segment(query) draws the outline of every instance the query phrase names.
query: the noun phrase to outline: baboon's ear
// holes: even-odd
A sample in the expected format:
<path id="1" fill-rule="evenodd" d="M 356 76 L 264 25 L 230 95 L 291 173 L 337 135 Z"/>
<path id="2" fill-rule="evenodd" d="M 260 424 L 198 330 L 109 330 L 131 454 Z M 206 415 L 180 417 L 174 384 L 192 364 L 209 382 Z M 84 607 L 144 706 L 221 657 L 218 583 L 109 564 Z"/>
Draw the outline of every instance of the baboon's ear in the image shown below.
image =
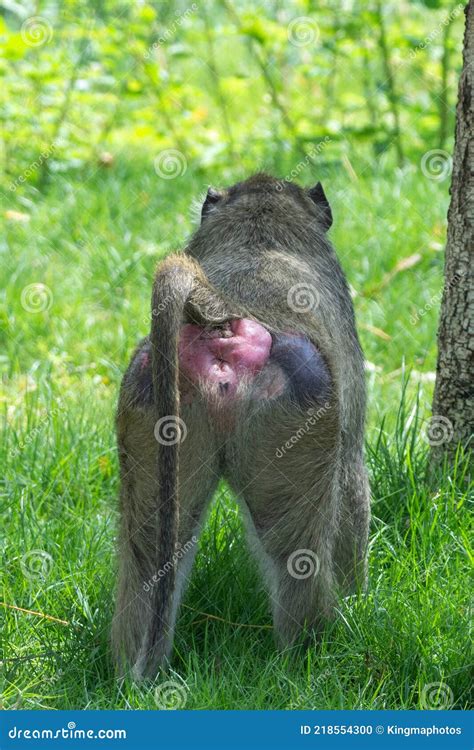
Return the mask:
<path id="1" fill-rule="evenodd" d="M 205 200 L 202 207 L 201 214 L 201 222 L 205 219 L 208 214 L 213 210 L 223 197 L 223 194 L 217 190 L 209 186 Z"/>
<path id="2" fill-rule="evenodd" d="M 319 207 L 321 214 L 321 223 L 325 231 L 329 230 L 333 222 L 332 212 L 330 206 L 323 189 L 321 182 L 318 182 L 316 185 L 308 190 L 308 194 L 312 201 Z"/>

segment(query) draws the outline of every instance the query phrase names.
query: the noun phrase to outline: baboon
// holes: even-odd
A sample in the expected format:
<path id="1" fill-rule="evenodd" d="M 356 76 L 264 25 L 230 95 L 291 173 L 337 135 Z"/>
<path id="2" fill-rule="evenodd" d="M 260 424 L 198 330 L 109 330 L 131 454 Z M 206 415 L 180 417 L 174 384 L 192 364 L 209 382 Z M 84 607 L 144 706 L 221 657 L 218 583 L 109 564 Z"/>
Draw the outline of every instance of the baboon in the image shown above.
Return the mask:
<path id="1" fill-rule="evenodd" d="M 116 660 L 123 675 L 128 669 L 135 678 L 152 677 L 169 662 L 178 607 L 196 552 L 196 543 L 218 480 L 224 477 L 241 506 L 251 548 L 257 556 L 271 599 L 276 640 L 280 647 L 290 646 L 306 628 L 318 630 L 331 617 L 338 596 L 347 595 L 365 584 L 369 516 L 369 490 L 363 454 L 365 395 L 363 356 L 356 332 L 352 302 L 346 280 L 326 233 L 332 223 L 332 212 L 320 183 L 307 191 L 288 181 L 258 174 L 221 192 L 210 188 L 202 207 L 201 224 L 183 252 L 171 255 L 158 266 L 153 286 L 151 334 L 139 344 L 123 379 L 118 406 L 117 424 L 121 477 L 121 516 L 118 590 L 112 637 Z"/>

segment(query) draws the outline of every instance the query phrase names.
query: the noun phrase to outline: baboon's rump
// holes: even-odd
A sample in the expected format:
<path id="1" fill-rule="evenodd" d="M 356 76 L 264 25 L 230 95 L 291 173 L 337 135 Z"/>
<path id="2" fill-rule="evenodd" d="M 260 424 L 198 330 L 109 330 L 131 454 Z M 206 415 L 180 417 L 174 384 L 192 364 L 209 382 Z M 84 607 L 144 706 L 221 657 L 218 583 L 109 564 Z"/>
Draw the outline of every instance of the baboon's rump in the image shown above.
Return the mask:
<path id="1" fill-rule="evenodd" d="M 254 320 L 245 319 L 234 319 L 215 327 L 206 327 L 188 323 L 182 327 L 178 349 L 180 368 L 182 374 L 181 395 L 186 403 L 193 399 L 191 384 L 204 384 L 214 390 L 222 401 L 230 401 L 236 397 L 240 380 L 244 379 L 248 383 L 264 369 L 267 376 L 258 386 L 249 392 L 254 398 L 278 396 L 290 388 L 297 399 L 307 396 L 327 398 L 330 384 L 329 372 L 318 350 L 305 336 L 292 332 L 272 336 L 266 328 Z"/>
<path id="2" fill-rule="evenodd" d="M 192 324 L 182 326 L 179 345 L 179 355 L 180 369 L 186 378 L 193 382 L 203 381 L 211 385 L 217 385 L 222 396 L 230 399 L 235 395 L 240 378 L 245 376 L 249 378 L 255 375 L 262 369 L 269 359 L 272 342 L 272 338 L 268 330 L 258 323 L 248 319 L 235 319 L 213 329 Z"/>
<path id="3" fill-rule="evenodd" d="M 225 480 L 244 511 L 243 519 L 271 596 L 274 632 L 279 646 L 290 649 L 311 630 L 318 631 L 335 613 L 339 597 L 354 593 L 365 581 L 369 510 L 369 492 L 363 454 L 365 399 L 364 367 L 348 285 L 327 235 L 332 222 L 332 212 L 320 182 L 307 190 L 287 181 L 260 174 L 224 190 L 209 189 L 201 210 L 201 224 L 183 251 L 168 256 L 158 266 L 152 289 L 150 334 L 139 343 L 123 380 L 117 414 L 121 485 L 120 572 L 113 632 L 115 658 L 123 676 L 130 668 L 136 678 L 155 678 L 171 658 L 176 617 L 197 549 L 196 543 L 208 508 L 221 479 Z M 299 299 L 300 290 L 307 290 L 317 305 Z M 312 564 L 307 576 L 299 563 L 309 558 Z"/>

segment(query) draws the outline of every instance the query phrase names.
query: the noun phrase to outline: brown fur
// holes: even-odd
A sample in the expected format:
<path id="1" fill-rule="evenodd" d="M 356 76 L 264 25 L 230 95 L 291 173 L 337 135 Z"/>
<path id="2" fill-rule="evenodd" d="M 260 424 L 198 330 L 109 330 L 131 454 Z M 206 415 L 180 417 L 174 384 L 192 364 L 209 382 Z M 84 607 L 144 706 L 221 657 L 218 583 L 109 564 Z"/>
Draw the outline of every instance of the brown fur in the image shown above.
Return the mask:
<path id="1" fill-rule="evenodd" d="M 369 493 L 363 454 L 365 394 L 362 352 L 356 334 L 352 305 L 346 281 L 326 234 L 332 216 L 320 184 L 310 192 L 260 174 L 221 193 L 210 192 L 203 207 L 203 222 L 183 253 L 169 257 L 158 268 L 153 289 L 151 335 L 137 349 L 122 383 L 117 422 L 122 484 L 119 585 L 113 631 L 114 650 L 122 671 L 132 667 L 135 677 L 152 676 L 170 659 L 177 608 L 197 549 L 195 543 L 218 480 L 223 475 L 239 499 L 253 547 L 270 591 L 277 642 L 283 646 L 291 644 L 305 625 L 316 627 L 332 614 L 338 592 L 349 593 L 364 583 L 369 514 Z M 331 375 L 331 393 L 327 403 L 302 404 L 291 398 L 260 399 L 269 371 L 262 371 L 252 382 L 243 382 L 229 428 L 229 414 L 220 422 L 217 409 L 208 408 L 213 396 L 204 388 L 191 404 L 180 404 L 177 347 L 180 326 L 185 322 L 215 325 L 232 317 L 253 317 L 272 332 L 297 331 L 306 336 L 321 351 Z M 187 431 L 186 440 L 170 446 L 158 443 L 153 435 L 156 421 L 170 416 L 182 418 Z M 288 559 L 298 550 L 310 550 L 318 555 L 318 574 L 301 580 L 289 574 Z M 313 311 L 296 312 L 288 304 L 288 291 L 298 283 L 317 289 L 319 303 Z M 143 381 L 138 364 L 148 350 L 152 356 L 153 388 Z"/>

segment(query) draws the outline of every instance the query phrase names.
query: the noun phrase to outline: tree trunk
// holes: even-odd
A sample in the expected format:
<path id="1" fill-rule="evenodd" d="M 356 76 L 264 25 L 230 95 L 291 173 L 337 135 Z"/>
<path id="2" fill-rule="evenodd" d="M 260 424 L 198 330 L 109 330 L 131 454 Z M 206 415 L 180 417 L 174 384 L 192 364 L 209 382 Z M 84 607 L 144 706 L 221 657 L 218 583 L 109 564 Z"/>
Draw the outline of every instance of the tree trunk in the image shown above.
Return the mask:
<path id="1" fill-rule="evenodd" d="M 439 461 L 446 453 L 452 456 L 460 442 L 466 449 L 474 431 L 474 87 L 474 0 L 470 0 L 465 10 L 466 18 L 462 72 L 459 85 L 459 94 L 456 115 L 456 126 L 450 206 L 448 213 L 448 230 L 445 263 L 445 282 L 442 301 L 438 337 L 438 361 L 429 440 L 434 458 Z"/>

